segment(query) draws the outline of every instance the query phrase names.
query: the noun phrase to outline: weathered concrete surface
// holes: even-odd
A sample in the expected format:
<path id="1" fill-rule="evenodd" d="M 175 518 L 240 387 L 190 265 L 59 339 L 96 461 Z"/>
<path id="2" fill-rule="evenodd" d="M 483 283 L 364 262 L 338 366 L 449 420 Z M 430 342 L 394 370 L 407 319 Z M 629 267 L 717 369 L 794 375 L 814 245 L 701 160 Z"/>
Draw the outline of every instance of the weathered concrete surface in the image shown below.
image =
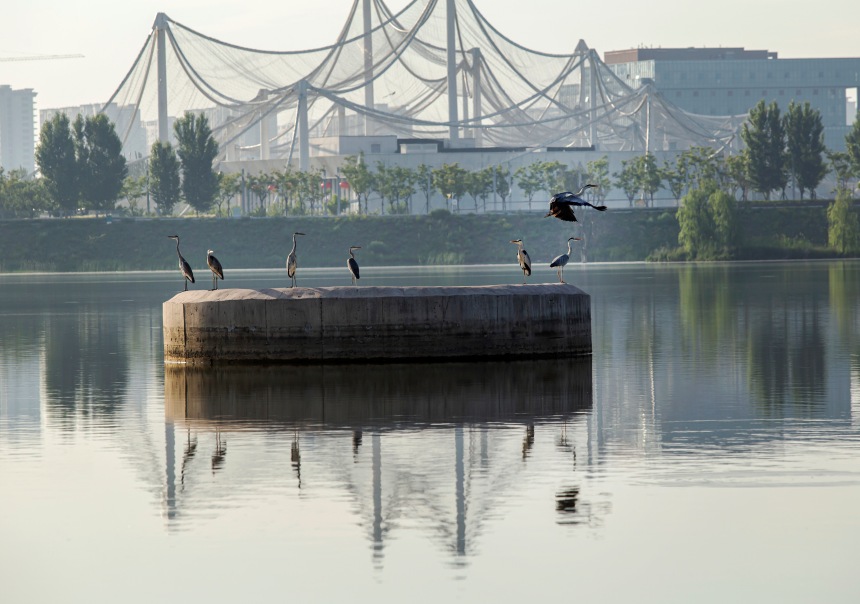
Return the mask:
<path id="1" fill-rule="evenodd" d="M 346 287 L 247 290 L 241 289 L 182 292 L 163 304 L 164 361 L 203 365 L 218 361 L 287 361 L 318 362 L 363 359 L 471 359 L 484 357 L 547 356 L 571 356 L 591 354 L 590 296 L 570 284 L 542 284 L 469 287 Z"/>

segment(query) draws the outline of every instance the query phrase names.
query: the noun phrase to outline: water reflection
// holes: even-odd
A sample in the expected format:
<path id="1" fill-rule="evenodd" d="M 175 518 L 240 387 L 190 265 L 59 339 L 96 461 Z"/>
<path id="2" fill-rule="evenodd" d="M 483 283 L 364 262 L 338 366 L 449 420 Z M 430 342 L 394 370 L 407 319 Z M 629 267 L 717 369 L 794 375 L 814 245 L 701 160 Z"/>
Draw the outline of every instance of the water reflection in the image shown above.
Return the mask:
<path id="1" fill-rule="evenodd" d="M 551 449 L 575 457 L 571 435 L 577 424 L 582 425 L 592 404 L 592 364 L 588 358 L 521 362 L 366 365 L 287 366 L 193 368 L 165 366 L 165 409 L 169 430 L 186 441 L 181 459 L 174 459 L 173 433 L 167 439 L 164 505 L 169 527 L 181 528 L 184 518 L 214 504 L 225 505 L 234 492 L 246 499 L 256 489 L 273 489 L 272 476 L 293 476 L 276 487 L 313 492 L 325 483 L 348 499 L 360 526 L 365 526 L 374 557 L 380 565 L 389 536 L 406 522 L 425 528 L 442 549 L 461 561 L 472 551 L 484 525 L 500 502 L 516 498 L 525 469 L 535 453 L 536 426 L 550 426 L 556 434 Z M 214 440 L 211 467 L 193 464 L 198 442 Z M 522 435 L 520 451 L 515 448 L 511 436 L 518 431 Z M 253 437 L 253 451 L 248 451 L 240 442 Z M 217 471 L 223 474 L 214 482 L 203 477 Z M 577 513 L 568 505 L 561 512 L 568 518 Z M 238 445 L 227 448 L 227 437 Z M 177 486 L 175 464 L 180 463 Z"/>

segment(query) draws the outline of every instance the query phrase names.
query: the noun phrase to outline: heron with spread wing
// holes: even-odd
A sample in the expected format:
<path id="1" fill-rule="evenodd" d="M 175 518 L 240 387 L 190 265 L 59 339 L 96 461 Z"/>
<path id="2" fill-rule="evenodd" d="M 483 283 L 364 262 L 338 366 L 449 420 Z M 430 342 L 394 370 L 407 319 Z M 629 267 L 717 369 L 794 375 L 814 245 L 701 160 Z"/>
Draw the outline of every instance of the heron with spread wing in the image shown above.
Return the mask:
<path id="1" fill-rule="evenodd" d="M 597 188 L 596 184 L 586 184 L 575 193 L 569 191 L 558 193 L 551 197 L 549 211 L 545 217 L 554 217 L 564 221 L 577 222 L 572 206 L 588 206 L 600 211 L 604 211 L 608 208 L 604 205 L 597 206 L 586 201 L 581 197 L 588 188 Z"/>

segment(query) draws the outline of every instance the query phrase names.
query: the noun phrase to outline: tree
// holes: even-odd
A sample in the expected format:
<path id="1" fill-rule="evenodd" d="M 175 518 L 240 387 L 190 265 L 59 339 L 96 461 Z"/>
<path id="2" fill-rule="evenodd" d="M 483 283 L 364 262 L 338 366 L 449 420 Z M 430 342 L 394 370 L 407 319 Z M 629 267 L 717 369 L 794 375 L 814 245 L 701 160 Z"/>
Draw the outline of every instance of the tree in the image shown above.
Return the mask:
<path id="1" fill-rule="evenodd" d="M 850 161 L 854 175 L 860 177 L 860 112 L 858 112 L 851 129 L 846 136 L 846 152 Z"/>
<path id="2" fill-rule="evenodd" d="M 849 189 L 849 182 L 851 178 L 853 170 L 850 158 L 847 152 L 835 152 L 827 151 L 826 153 L 831 170 L 837 175 L 837 190 L 842 189 Z"/>
<path id="3" fill-rule="evenodd" d="M 850 191 L 840 187 L 833 203 L 829 207 L 827 212 L 828 222 L 828 244 L 837 251 L 844 254 L 858 249 L 860 242 L 860 222 L 857 215 L 853 210 Z"/>
<path id="4" fill-rule="evenodd" d="M 715 187 L 710 193 L 708 201 L 714 227 L 714 239 L 717 246 L 730 254 L 737 245 L 740 232 L 739 228 L 737 210 L 737 202 L 733 196 L 721 189 Z"/>
<path id="5" fill-rule="evenodd" d="M 590 161 L 586 165 L 586 181 L 599 187 L 595 190 L 592 190 L 599 204 L 603 203 L 611 190 L 611 181 L 609 175 L 609 158 L 605 155 L 599 159 Z"/>
<path id="6" fill-rule="evenodd" d="M 544 178 L 543 162 L 535 162 L 527 166 L 522 166 L 515 171 L 514 174 L 517 184 L 526 196 L 529 203 L 529 209 L 531 209 L 531 205 L 534 195 L 545 187 Z"/>
<path id="7" fill-rule="evenodd" d="M 209 211 L 218 191 L 218 175 L 213 169 L 213 163 L 219 152 L 218 145 L 213 136 L 206 117 L 201 113 L 196 115 L 187 111 L 184 116 L 175 121 L 174 130 L 177 140 L 177 154 L 181 162 L 182 182 L 181 186 L 184 199 L 197 213 Z"/>
<path id="8" fill-rule="evenodd" d="M 466 192 L 473 198 L 475 211 L 477 214 L 478 208 L 477 201 L 480 197 L 483 201 L 483 209 L 486 213 L 486 198 L 491 191 L 493 186 L 491 169 L 484 169 L 476 171 L 470 172 L 467 175 Z"/>
<path id="9" fill-rule="evenodd" d="M 137 177 L 131 176 L 127 176 L 123 183 L 122 196 L 128 201 L 129 213 L 133 216 L 139 216 L 144 214 L 144 209 L 138 210 L 138 204 L 139 200 L 146 197 L 148 184 L 145 174 Z"/>
<path id="10" fill-rule="evenodd" d="M 434 187 L 448 200 L 453 199 L 457 201 L 457 205 L 459 210 L 459 201 L 461 197 L 466 191 L 467 171 L 460 167 L 458 163 L 446 164 L 432 171 Z"/>
<path id="11" fill-rule="evenodd" d="M 77 213 L 79 194 L 78 169 L 75 154 L 75 148 L 68 116 L 63 113 L 58 113 L 42 125 L 35 158 L 48 196 L 63 216 L 69 216 Z"/>
<path id="12" fill-rule="evenodd" d="M 632 160 L 622 160 L 621 165 L 621 170 L 613 174 L 615 178 L 615 185 L 623 191 L 628 199 L 629 205 L 633 206 L 633 201 L 639 189 L 635 167 Z"/>
<path id="13" fill-rule="evenodd" d="M 241 184 L 240 180 L 241 176 L 239 173 L 224 173 L 218 172 L 218 183 L 219 187 L 215 202 L 217 206 L 217 215 L 222 216 L 222 205 L 226 202 L 227 206 L 226 211 L 226 215 L 230 215 L 230 202 L 239 192 L 241 188 Z"/>
<path id="14" fill-rule="evenodd" d="M 809 101 L 800 106 L 792 101 L 789 105 L 784 121 L 787 144 L 788 166 L 789 171 L 800 192 L 800 199 L 804 200 L 804 193 L 808 190 L 812 199 L 815 199 L 815 190 L 825 176 L 828 170 L 823 157 L 825 151 L 822 119 L 819 111 L 811 108 Z"/>
<path id="15" fill-rule="evenodd" d="M 160 215 L 167 216 L 172 215 L 175 204 L 180 200 L 181 191 L 180 182 L 180 169 L 178 160 L 173 147 L 169 142 L 163 143 L 157 141 L 151 146 L 149 164 L 150 193 Z"/>
<path id="16" fill-rule="evenodd" d="M 122 143 L 116 133 L 114 125 L 103 113 L 85 117 L 78 115 L 73 124 L 75 149 L 81 198 L 84 208 L 94 211 L 97 215 L 101 212 L 107 213 L 115 208 L 116 202 L 122 191 L 124 180 L 128 173 L 125 158 L 121 155 Z"/>
<path id="17" fill-rule="evenodd" d="M 364 213 L 368 214 L 368 195 L 373 189 L 373 175 L 371 174 L 364 161 L 363 152 L 357 156 L 349 156 L 345 158 L 344 163 L 340 169 L 340 173 L 345 177 L 358 201 L 360 212 L 362 197 L 364 198 Z"/>
<path id="18" fill-rule="evenodd" d="M 662 182 L 662 174 L 656 163 L 654 155 L 650 153 L 644 155 L 635 157 L 632 161 L 637 187 L 642 192 L 643 197 L 647 195 L 650 201 L 653 206 L 653 194 L 661 188 Z"/>
<path id="19" fill-rule="evenodd" d="M 430 197 L 433 191 L 432 170 L 428 165 L 421 163 L 416 169 L 414 175 L 416 189 L 425 196 L 425 213 L 430 213 Z"/>
<path id="20" fill-rule="evenodd" d="M 729 185 L 733 187 L 733 191 L 738 187 L 741 191 L 741 201 L 748 201 L 748 193 L 750 185 L 748 163 L 749 165 L 747 150 L 744 150 L 739 153 L 730 155 L 726 159 L 726 174 Z"/>
<path id="21" fill-rule="evenodd" d="M 680 229 L 678 239 L 679 243 L 691 257 L 706 257 L 713 249 L 715 226 L 708 202 L 711 191 L 704 188 L 693 188 L 681 199 L 681 204 L 676 214 Z"/>
<path id="22" fill-rule="evenodd" d="M 493 184 L 495 193 L 502 199 L 502 211 L 506 211 L 506 199 L 510 196 L 512 183 L 512 176 L 509 168 L 504 168 L 499 165 L 490 168 L 492 171 Z"/>
<path id="23" fill-rule="evenodd" d="M 749 179 L 753 189 L 760 192 L 769 200 L 771 192 L 775 190 L 784 191 L 787 181 L 785 145 L 785 135 L 778 106 L 774 101 L 767 107 L 762 99 L 750 112 L 748 120 L 742 127 L 741 136 L 747 148 Z"/>
<path id="24" fill-rule="evenodd" d="M 50 209 L 50 201 L 42 179 L 29 178 L 26 169 L 14 169 L 7 174 L 0 166 L 0 218 L 34 218 L 43 212 Z"/>

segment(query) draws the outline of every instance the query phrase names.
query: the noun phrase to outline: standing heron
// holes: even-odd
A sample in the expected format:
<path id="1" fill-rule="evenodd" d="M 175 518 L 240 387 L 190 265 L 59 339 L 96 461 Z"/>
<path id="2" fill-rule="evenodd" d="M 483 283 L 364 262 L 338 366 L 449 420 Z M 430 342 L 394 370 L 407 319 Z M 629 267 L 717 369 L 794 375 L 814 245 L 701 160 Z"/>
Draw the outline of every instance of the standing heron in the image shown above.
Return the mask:
<path id="1" fill-rule="evenodd" d="M 184 281 L 185 291 L 187 291 L 187 282 L 195 283 L 195 279 L 191 267 L 181 254 L 179 249 L 180 241 L 180 237 L 177 235 L 172 235 L 167 237 L 176 241 L 176 248 L 179 264 L 179 268 L 183 275 Z"/>
<path id="2" fill-rule="evenodd" d="M 219 277 L 222 281 L 224 277 L 222 266 L 218 259 L 213 254 L 214 251 L 210 249 L 211 250 L 207 250 L 207 257 L 206 259 L 208 267 L 213 274 L 213 290 L 217 290 L 217 280 Z"/>
<path id="3" fill-rule="evenodd" d="M 569 192 L 570 191 L 558 193 L 551 197 L 549 211 L 544 217 L 552 216 L 564 221 L 577 222 L 572 206 L 589 206 L 599 211 L 604 211 L 608 208 L 604 205 L 596 206 L 582 199 L 582 196 L 587 188 L 597 188 L 596 184 L 586 184 L 575 193 Z"/>
<path id="4" fill-rule="evenodd" d="M 565 283 L 563 279 L 563 272 L 564 266 L 568 263 L 571 252 L 571 242 L 581 240 L 580 238 L 574 237 L 570 237 L 567 242 L 568 246 L 567 253 L 558 256 L 550 263 L 550 267 L 557 268 L 557 275 L 558 273 L 560 283 Z"/>
<path id="5" fill-rule="evenodd" d="M 531 261 L 527 252 L 523 247 L 522 239 L 515 240 L 509 242 L 518 245 L 517 258 L 520 266 L 523 272 L 523 282 L 525 285 L 526 282 L 525 278 L 531 274 Z"/>
<path id="6" fill-rule="evenodd" d="M 291 287 L 295 287 L 296 283 L 296 270 L 297 266 L 296 253 L 296 236 L 303 236 L 306 234 L 299 232 L 294 232 L 292 237 L 293 245 L 288 257 L 286 265 L 288 274 L 291 280 Z"/>
<path id="7" fill-rule="evenodd" d="M 356 286 L 356 280 L 360 279 L 360 275 L 359 266 L 354 256 L 353 250 L 361 249 L 361 246 L 351 246 L 349 249 L 349 254 L 350 256 L 347 261 L 347 266 L 351 274 L 352 278 L 352 284 Z"/>

